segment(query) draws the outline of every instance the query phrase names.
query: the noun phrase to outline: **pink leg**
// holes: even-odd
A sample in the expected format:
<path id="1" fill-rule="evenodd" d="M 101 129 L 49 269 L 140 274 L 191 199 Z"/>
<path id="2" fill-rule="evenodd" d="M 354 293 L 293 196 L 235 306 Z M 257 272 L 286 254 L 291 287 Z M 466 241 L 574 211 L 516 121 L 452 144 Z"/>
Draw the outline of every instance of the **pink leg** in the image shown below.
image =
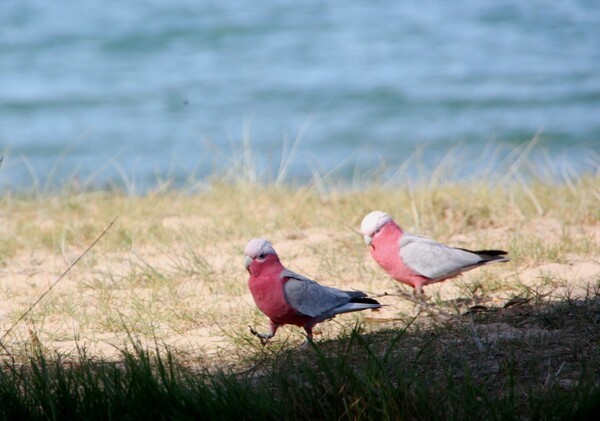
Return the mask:
<path id="1" fill-rule="evenodd" d="M 421 281 L 417 281 L 415 282 L 414 283 L 414 294 L 415 298 L 424 299 L 425 297 L 424 293 L 423 292 L 423 287 L 425 282 Z"/>
<path id="2" fill-rule="evenodd" d="M 270 321 L 270 327 L 269 332 L 267 336 L 267 340 L 268 339 L 272 338 L 275 334 L 279 326 L 278 324 L 277 324 L 271 320 Z"/>

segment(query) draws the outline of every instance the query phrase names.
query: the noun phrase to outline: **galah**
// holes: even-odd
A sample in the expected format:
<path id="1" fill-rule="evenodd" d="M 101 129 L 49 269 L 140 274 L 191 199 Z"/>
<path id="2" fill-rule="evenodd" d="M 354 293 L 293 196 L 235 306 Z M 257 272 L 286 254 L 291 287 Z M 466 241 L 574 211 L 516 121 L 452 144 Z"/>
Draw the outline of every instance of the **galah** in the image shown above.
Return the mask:
<path id="1" fill-rule="evenodd" d="M 486 250 L 472 251 L 460 248 L 453 248 L 427 238 L 411 234 L 402 230 L 392 219 L 389 215 L 381 211 L 373 211 L 364 217 L 361 224 L 361 231 L 375 261 L 394 279 L 402 283 L 412 286 L 416 295 L 421 295 L 423 286 L 442 281 L 459 275 L 464 272 L 489 263 L 510 261 L 506 256 L 507 252 L 500 250 Z"/>
<path id="2" fill-rule="evenodd" d="M 309 341 L 313 336 L 312 329 L 318 323 L 334 317 L 338 314 L 369 309 L 376 309 L 382 307 L 376 300 L 368 298 L 363 291 L 344 291 L 339 289 L 323 286 L 312 280 L 285 268 L 281 262 L 271 243 L 263 239 L 253 239 L 245 246 L 245 266 L 249 273 L 248 285 L 253 298 L 258 307 L 270 320 L 270 328 L 268 333 L 257 333 L 251 327 L 251 332 L 260 338 L 263 343 L 272 338 L 280 326 L 288 324 L 303 327 Z"/>

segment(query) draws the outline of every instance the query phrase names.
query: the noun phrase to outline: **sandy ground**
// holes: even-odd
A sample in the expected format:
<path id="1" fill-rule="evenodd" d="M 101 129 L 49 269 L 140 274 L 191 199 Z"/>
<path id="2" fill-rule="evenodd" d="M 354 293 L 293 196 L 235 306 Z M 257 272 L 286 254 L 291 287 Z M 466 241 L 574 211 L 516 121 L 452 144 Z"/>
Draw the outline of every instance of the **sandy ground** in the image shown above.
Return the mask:
<path id="1" fill-rule="evenodd" d="M 47 349 L 68 354 L 83 346 L 96 356 L 114 357 L 130 335 L 151 344 L 155 336 L 159 341 L 184 352 L 212 356 L 234 348 L 247 336 L 248 324 L 263 330 L 268 326 L 266 318 L 258 313 L 246 286 L 247 274 L 244 270 L 242 252 L 246 239 L 219 246 L 222 254 L 214 255 L 215 244 L 193 251 L 204 258 L 203 274 L 175 272 L 176 257 L 184 252 L 185 245 L 175 245 L 166 250 L 149 248 L 123 253 L 94 250 L 69 272 L 24 320 L 20 321 L 2 341 L 5 347 L 12 352 L 39 342 Z M 385 307 L 379 311 L 344 315 L 318 326 L 318 338 L 333 338 L 340 330 L 354 326 L 355 320 L 362 320 L 367 330 L 376 330 L 383 326 L 390 327 L 403 316 L 417 313 L 419 309 L 413 302 L 397 295 L 398 287 L 372 260 L 366 247 L 359 250 L 347 250 L 347 244 L 357 244 L 352 233 L 309 229 L 304 231 L 275 232 L 270 238 L 285 265 L 326 285 L 363 290 L 377 296 Z M 460 303 L 460 313 L 477 304 L 488 309 L 501 309 L 514 297 L 542 297 L 546 300 L 563 300 L 567 296 L 575 298 L 597 293 L 600 282 L 600 256 L 572 254 L 560 257 L 560 262 L 519 260 L 474 270 L 457 279 L 426 287 L 427 306 L 456 314 L 450 303 Z M 7 260 L 0 272 L 0 336 L 4 334 L 31 305 L 39 298 L 82 251 L 68 248 L 56 254 L 43 251 L 22 251 Z M 482 230 L 452 237 L 446 242 L 456 247 L 467 247 L 481 237 L 493 247 L 504 247 L 512 231 L 508 227 Z M 558 221 L 540 217 L 519 228 L 521 232 L 549 243 L 559 242 L 566 229 Z M 570 235 L 579 236 L 597 250 L 600 243 L 600 226 L 570 227 Z M 482 327 L 481 333 L 503 337 L 525 334 L 512 326 L 501 324 Z M 163 227 L 174 230 L 203 223 L 170 216 L 163 221 Z M 290 327 L 281 330 L 274 340 L 298 342 L 302 340 L 300 329 Z M 482 295 L 470 294 L 476 284 L 492 277 L 497 285 Z M 342 264 L 336 265 L 336 257 L 343 256 Z M 356 254 L 356 259 L 349 258 L 345 253 Z M 152 271 L 162 274 L 152 279 Z M 405 293 L 412 293 L 407 287 L 401 287 Z M 419 317 L 428 317 L 427 310 Z"/>

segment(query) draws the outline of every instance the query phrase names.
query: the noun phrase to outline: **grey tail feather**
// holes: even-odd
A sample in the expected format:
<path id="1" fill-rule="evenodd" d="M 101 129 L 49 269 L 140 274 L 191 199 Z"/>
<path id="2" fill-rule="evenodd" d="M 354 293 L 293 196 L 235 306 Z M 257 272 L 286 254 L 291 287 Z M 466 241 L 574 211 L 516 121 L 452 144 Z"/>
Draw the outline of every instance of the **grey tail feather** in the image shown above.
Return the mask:
<path id="1" fill-rule="evenodd" d="M 352 303 L 371 304 L 379 305 L 381 304 L 377 301 L 371 298 L 363 297 L 354 297 L 349 301 Z"/>

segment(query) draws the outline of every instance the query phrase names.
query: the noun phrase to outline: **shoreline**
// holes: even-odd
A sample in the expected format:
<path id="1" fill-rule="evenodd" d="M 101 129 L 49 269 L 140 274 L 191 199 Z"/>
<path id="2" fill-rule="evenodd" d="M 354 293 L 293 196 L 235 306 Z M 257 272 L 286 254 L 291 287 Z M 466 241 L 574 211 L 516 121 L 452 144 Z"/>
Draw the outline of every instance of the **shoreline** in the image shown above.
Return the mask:
<path id="1" fill-rule="evenodd" d="M 115 157 L 108 158 L 106 162 L 98 166 L 88 168 L 74 164 L 66 169 L 59 155 L 55 163 L 40 166 L 46 170 L 37 170 L 26 157 L 12 158 L 8 150 L 0 153 L 0 194 L 39 196 L 101 192 L 121 192 L 127 195 L 142 196 L 167 192 L 171 193 L 194 194 L 205 190 L 215 183 L 260 185 L 270 188 L 274 186 L 295 189 L 317 187 L 326 191 L 353 191 L 367 189 L 373 186 L 390 186 L 415 188 L 449 183 L 466 184 L 482 181 L 499 184 L 540 182 L 550 184 L 567 184 L 579 179 L 597 176 L 600 170 L 600 151 L 590 145 L 575 151 L 554 151 L 540 139 L 543 135 L 539 131 L 530 140 L 518 143 L 490 141 L 472 151 L 470 143 L 456 142 L 438 150 L 429 146 L 418 146 L 393 159 L 389 156 L 380 156 L 365 162 L 361 158 L 365 149 L 373 149 L 373 144 L 354 150 L 334 162 L 323 163 L 315 156 L 311 158 L 299 157 L 301 138 L 297 138 L 290 147 L 284 147 L 279 158 L 263 157 L 255 151 L 258 146 L 246 139 L 230 147 L 230 151 L 221 151 L 207 160 L 206 155 L 211 155 L 211 149 L 201 149 L 193 153 L 200 155 L 194 165 L 184 165 L 175 157 L 160 166 L 140 171 L 136 164 L 130 170 Z"/>

